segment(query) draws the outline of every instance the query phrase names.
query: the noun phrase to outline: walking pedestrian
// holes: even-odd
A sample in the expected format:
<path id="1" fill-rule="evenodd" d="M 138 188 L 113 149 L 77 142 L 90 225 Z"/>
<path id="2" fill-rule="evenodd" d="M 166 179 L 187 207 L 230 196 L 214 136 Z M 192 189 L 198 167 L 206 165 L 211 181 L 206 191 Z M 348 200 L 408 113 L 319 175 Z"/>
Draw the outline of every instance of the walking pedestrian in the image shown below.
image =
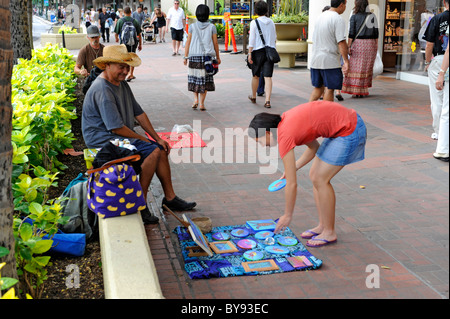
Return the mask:
<path id="1" fill-rule="evenodd" d="M 145 19 L 145 15 L 143 11 L 143 6 L 144 5 L 140 4 L 137 9 L 137 10 L 132 13 L 132 18 L 134 18 L 137 22 L 138 20 L 139 25 L 142 26 L 142 24 Z"/>
<path id="2" fill-rule="evenodd" d="M 449 8 L 449 0 L 444 0 L 444 5 L 446 9 L 444 12 L 433 17 L 430 21 L 424 35 L 423 39 L 427 41 L 425 53 L 425 70 L 428 74 L 431 105 L 431 111 L 433 120 L 433 124 L 432 124 L 434 131 L 431 136 L 432 139 L 438 139 L 440 131 L 439 126 L 443 102 L 443 90 L 436 90 L 436 83 L 443 60 L 448 41 L 448 36 L 446 36 L 446 31 L 449 24 L 450 17 Z"/>
<path id="3" fill-rule="evenodd" d="M 248 50 L 248 61 L 252 67 L 252 79 L 251 86 L 252 94 L 248 96 L 248 97 L 252 103 L 256 103 L 257 92 L 260 81 L 259 80 L 262 73 L 264 77 L 265 102 L 264 107 L 269 108 L 271 107 L 272 80 L 274 63 L 267 59 L 265 47 L 268 46 L 275 48 L 276 36 L 275 26 L 272 20 L 266 16 L 269 7 L 265 1 L 258 1 L 255 5 L 255 12 L 258 17 L 256 20 L 251 21 L 250 26 Z M 265 45 L 263 43 L 261 36 L 264 38 Z M 260 30 L 262 34 L 260 36 Z"/>
<path id="4" fill-rule="evenodd" d="M 167 21 L 166 32 L 170 26 L 172 41 L 173 52 L 171 56 L 180 55 L 179 50 L 181 43 L 183 39 L 186 20 L 184 10 L 179 7 L 179 0 L 174 0 L 174 7 L 170 8 L 167 14 Z"/>
<path id="5" fill-rule="evenodd" d="M 221 62 L 219 54 L 219 49 L 217 37 L 217 31 L 215 25 L 209 22 L 209 17 L 210 11 L 208 6 L 201 4 L 196 8 L 196 17 L 198 21 L 190 26 L 188 36 L 185 47 L 184 65 L 188 64 L 188 90 L 194 93 L 194 101 L 192 108 L 197 110 L 197 106 L 201 111 L 206 111 L 205 102 L 207 92 L 215 91 L 215 86 L 213 76 L 206 74 L 205 65 L 205 57 L 208 56 L 212 59 L 216 59 L 219 65 Z"/>
<path id="6" fill-rule="evenodd" d="M 324 100 L 329 101 L 334 101 L 334 90 L 342 90 L 343 78 L 343 74 L 346 74 L 348 70 L 348 48 L 346 40 L 346 23 L 340 15 L 345 12 L 347 0 L 331 0 L 330 9 L 323 12 L 318 19 L 314 29 L 312 54 L 310 66 L 311 70 L 311 80 L 314 88 L 309 101 L 314 101 L 319 100 L 322 95 Z M 341 66 L 341 55 L 344 63 Z"/>
<path id="7" fill-rule="evenodd" d="M 136 20 L 131 17 L 131 11 L 130 7 L 125 7 L 123 10 L 124 18 L 119 19 L 116 24 L 115 31 L 114 29 L 116 42 L 120 42 L 121 44 L 125 44 L 128 51 L 135 53 L 136 49 L 141 52 L 142 48 L 142 43 L 141 28 L 140 24 Z M 130 71 L 127 77 L 126 76 L 126 81 L 129 82 L 134 79 L 137 79 L 134 75 L 134 67 L 130 66 Z"/>
<path id="8" fill-rule="evenodd" d="M 284 230 L 291 222 L 296 201 L 297 189 L 297 180 L 296 171 L 313 161 L 309 175 L 312 182 L 315 201 L 319 219 L 318 225 L 302 233 L 302 237 L 309 240 L 306 245 L 310 247 L 317 247 L 327 245 L 337 241 L 337 236 L 335 228 L 335 194 L 330 180 L 347 165 L 364 159 L 367 132 L 364 122 L 355 110 L 348 109 L 338 103 L 326 101 L 315 101 L 294 107 L 281 115 L 265 113 L 257 114 L 250 123 L 248 135 L 264 146 L 274 146 L 278 144 L 278 149 L 284 165 L 284 173 L 282 178 L 286 178 L 284 215 L 279 218 L 275 231 L 277 233 Z M 299 159 L 295 160 L 294 147 L 306 144 L 306 149 Z M 316 140 L 322 137 L 324 138 L 322 145 Z"/>
<path id="9" fill-rule="evenodd" d="M 154 9 L 154 13 L 152 18 L 150 24 L 153 24 L 156 29 L 158 30 L 159 38 L 159 42 L 165 42 L 166 17 L 165 13 L 160 10 L 162 9 L 158 7 Z"/>
<path id="10" fill-rule="evenodd" d="M 376 16 L 372 12 L 367 12 L 368 0 L 356 0 L 352 15 L 350 19 L 350 23 L 348 43 L 349 65 L 348 73 L 344 78 L 342 93 L 351 94 L 352 96 L 361 98 L 369 95 L 368 89 L 372 87 L 373 69 L 374 63 L 377 55 L 379 30 Z"/>
<path id="11" fill-rule="evenodd" d="M 100 14 L 99 12 L 99 23 L 101 32 L 101 36 L 103 41 L 103 43 L 108 42 L 109 42 L 110 35 L 109 24 L 108 19 L 110 19 L 110 14 L 107 12 L 106 7 L 104 7 L 101 10 Z"/>
<path id="12" fill-rule="evenodd" d="M 450 92 L 449 87 L 449 44 L 447 47 L 439 73 L 436 83 L 436 89 L 439 91 L 443 90 L 443 101 L 441 114 L 440 118 L 439 129 L 439 133 L 436 151 L 433 155 L 436 159 L 445 161 L 449 161 L 449 96 Z M 449 35 L 449 27 L 447 27 L 447 38 Z"/>

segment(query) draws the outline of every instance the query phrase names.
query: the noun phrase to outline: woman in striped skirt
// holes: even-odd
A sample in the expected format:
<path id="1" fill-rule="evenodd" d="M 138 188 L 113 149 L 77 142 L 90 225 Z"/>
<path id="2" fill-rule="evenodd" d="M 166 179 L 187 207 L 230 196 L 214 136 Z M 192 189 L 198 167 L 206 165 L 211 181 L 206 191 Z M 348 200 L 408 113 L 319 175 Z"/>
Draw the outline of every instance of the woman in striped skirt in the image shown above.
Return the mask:
<path id="1" fill-rule="evenodd" d="M 215 26 L 208 21 L 210 12 L 208 6 L 201 4 L 196 8 L 196 18 L 199 21 L 189 26 L 189 32 L 185 47 L 184 65 L 188 65 L 188 90 L 194 93 L 194 102 L 192 106 L 193 109 L 199 109 L 205 112 L 205 99 L 208 91 L 215 91 L 215 87 L 214 80 L 212 75 L 207 75 L 204 66 L 205 56 L 215 57 L 219 65 L 220 64 L 219 49 L 217 38 L 217 31 Z"/>

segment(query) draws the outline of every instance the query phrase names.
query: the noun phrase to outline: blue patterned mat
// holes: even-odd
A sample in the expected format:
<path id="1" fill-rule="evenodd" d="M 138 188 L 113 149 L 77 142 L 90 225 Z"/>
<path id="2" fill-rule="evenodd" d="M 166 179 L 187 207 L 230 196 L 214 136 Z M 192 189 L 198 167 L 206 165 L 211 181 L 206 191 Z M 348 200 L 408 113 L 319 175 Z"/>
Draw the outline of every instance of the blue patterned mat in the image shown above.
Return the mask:
<path id="1" fill-rule="evenodd" d="M 214 253 L 213 256 L 190 257 L 189 252 L 185 247 L 198 246 L 193 240 L 187 228 L 179 226 L 173 231 L 177 234 L 185 264 L 185 269 L 191 279 L 200 279 L 235 276 L 246 275 L 263 275 L 277 273 L 319 269 L 323 261 L 315 257 L 310 253 L 289 228 L 286 229 L 283 235 L 293 237 L 299 242 L 293 246 L 282 246 L 288 249 L 287 253 L 283 255 L 268 253 L 265 248 L 269 245 L 266 245 L 264 240 L 259 240 L 255 238 L 255 232 L 246 225 L 230 226 L 214 227 L 210 233 L 204 235 L 210 243 L 216 241 L 211 236 L 217 232 L 224 232 L 230 235 L 230 240 L 237 248 L 238 252 L 219 254 Z M 259 251 L 264 254 L 262 260 L 266 260 L 273 259 L 278 267 L 278 270 L 256 271 L 252 271 L 246 272 L 242 264 L 249 261 L 242 255 L 248 250 L 240 248 L 237 244 L 242 238 L 236 237 L 231 234 L 232 230 L 238 228 L 244 228 L 248 230 L 250 234 L 244 239 L 252 239 L 258 244 L 253 250 Z M 288 260 L 288 257 L 294 257 L 296 256 L 302 256 L 306 257 L 310 264 L 294 268 Z M 278 234 L 274 236 L 275 242 L 282 235 Z"/>

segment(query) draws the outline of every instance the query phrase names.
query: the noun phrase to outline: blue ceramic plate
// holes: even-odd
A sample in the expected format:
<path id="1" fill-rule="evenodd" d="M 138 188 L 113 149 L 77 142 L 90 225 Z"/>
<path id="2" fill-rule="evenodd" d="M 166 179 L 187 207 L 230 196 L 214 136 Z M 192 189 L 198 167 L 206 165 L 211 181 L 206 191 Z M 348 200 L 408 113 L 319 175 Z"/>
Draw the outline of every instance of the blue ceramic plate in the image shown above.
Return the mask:
<path id="1" fill-rule="evenodd" d="M 238 242 L 237 241 L 237 246 L 243 249 L 252 249 L 256 247 L 257 245 L 257 244 L 254 240 L 248 239 L 243 239 Z"/>
<path id="2" fill-rule="evenodd" d="M 250 251 L 246 251 L 243 255 L 246 260 L 253 261 L 257 261 L 263 259 L 263 255 L 264 256 L 262 252 L 254 250 L 248 250 Z"/>
<path id="3" fill-rule="evenodd" d="M 292 237 L 286 236 L 282 236 L 277 239 L 277 241 L 278 243 L 283 246 L 293 246 L 297 244 L 298 243 L 297 239 L 296 239 Z"/>
<path id="4" fill-rule="evenodd" d="M 255 238 L 259 240 L 264 240 L 268 237 L 273 237 L 274 235 L 275 234 L 271 231 L 261 231 L 255 234 Z"/>
<path id="5" fill-rule="evenodd" d="M 224 232 L 217 232 L 212 235 L 212 238 L 218 241 L 226 241 L 230 239 L 230 235 Z"/>
<path id="6" fill-rule="evenodd" d="M 279 190 L 285 187 L 286 185 L 286 179 L 282 179 L 278 180 L 269 185 L 268 189 L 270 192 L 274 192 Z"/>
<path id="7" fill-rule="evenodd" d="M 248 236 L 249 235 L 249 231 L 246 229 L 242 228 L 238 228 L 231 231 L 231 235 L 232 235 L 239 238 L 243 238 Z"/>
<path id="8" fill-rule="evenodd" d="M 289 253 L 289 250 L 286 248 L 282 246 L 276 245 L 272 246 L 266 246 L 265 249 L 268 252 L 272 254 L 282 255 L 285 254 Z"/>

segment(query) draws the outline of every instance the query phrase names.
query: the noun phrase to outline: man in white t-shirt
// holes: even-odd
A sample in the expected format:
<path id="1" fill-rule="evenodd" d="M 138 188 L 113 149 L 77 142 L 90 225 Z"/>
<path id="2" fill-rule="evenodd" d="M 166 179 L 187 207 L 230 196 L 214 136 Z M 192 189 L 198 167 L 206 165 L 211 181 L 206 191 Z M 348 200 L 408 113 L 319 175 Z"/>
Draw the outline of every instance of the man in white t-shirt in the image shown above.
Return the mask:
<path id="1" fill-rule="evenodd" d="M 323 100 L 334 101 L 334 90 L 342 90 L 343 76 L 348 70 L 348 50 L 346 32 L 346 24 L 344 20 L 340 15 L 345 12 L 347 0 L 331 0 L 331 8 L 320 15 L 317 20 L 313 35 L 313 44 L 310 67 L 311 69 L 311 80 L 314 88 L 309 101 L 316 101 L 324 94 Z M 344 63 L 341 66 L 341 55 Z"/>
<path id="2" fill-rule="evenodd" d="M 166 31 L 167 33 L 170 26 L 171 31 L 173 50 L 173 56 L 180 55 L 179 50 L 181 43 L 183 39 L 185 25 L 186 19 L 184 12 L 184 10 L 179 7 L 179 0 L 174 0 L 174 7 L 170 8 L 167 14 L 167 24 Z"/>

